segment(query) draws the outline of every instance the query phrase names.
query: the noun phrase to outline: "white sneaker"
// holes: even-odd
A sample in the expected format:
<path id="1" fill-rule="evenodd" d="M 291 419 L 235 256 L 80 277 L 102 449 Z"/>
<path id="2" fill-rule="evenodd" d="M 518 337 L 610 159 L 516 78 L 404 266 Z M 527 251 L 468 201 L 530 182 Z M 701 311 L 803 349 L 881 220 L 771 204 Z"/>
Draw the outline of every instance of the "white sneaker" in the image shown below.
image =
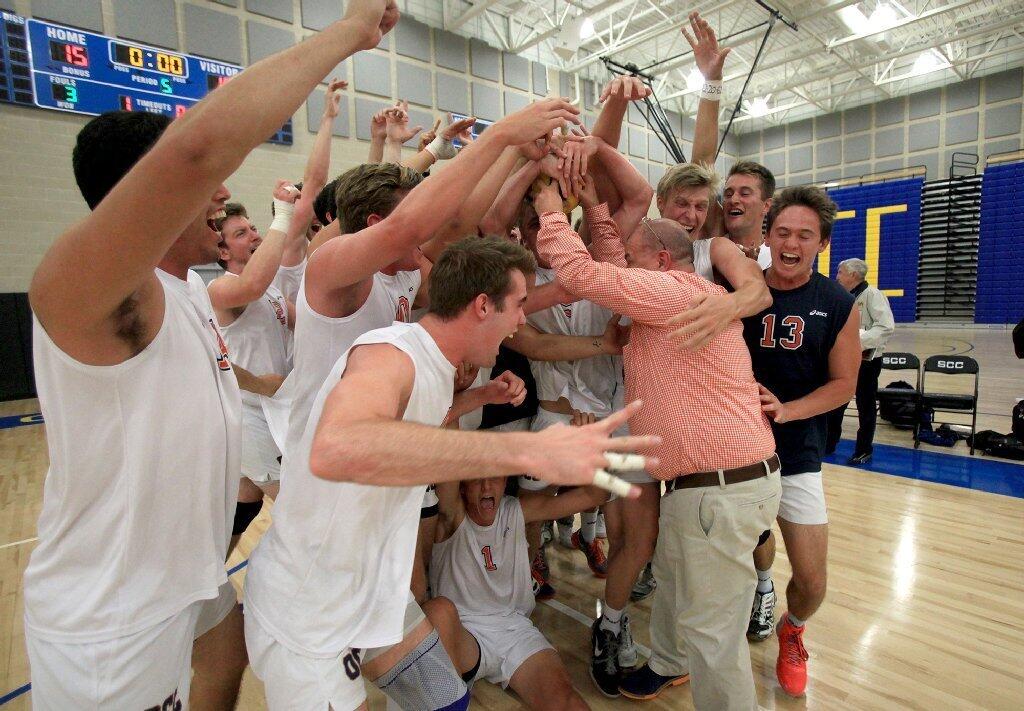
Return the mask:
<path id="1" fill-rule="evenodd" d="M 638 662 L 638 653 L 636 645 L 631 634 L 630 619 L 628 614 L 624 613 L 621 618 L 620 646 L 617 659 L 620 668 L 627 669 L 635 667 Z"/>
<path id="2" fill-rule="evenodd" d="M 599 539 L 607 539 L 605 516 L 603 511 L 599 511 L 597 520 L 595 537 Z"/>
<path id="3" fill-rule="evenodd" d="M 571 540 L 573 531 L 574 520 L 572 517 L 557 519 L 557 536 L 559 544 L 563 547 L 571 549 L 575 548 Z"/>

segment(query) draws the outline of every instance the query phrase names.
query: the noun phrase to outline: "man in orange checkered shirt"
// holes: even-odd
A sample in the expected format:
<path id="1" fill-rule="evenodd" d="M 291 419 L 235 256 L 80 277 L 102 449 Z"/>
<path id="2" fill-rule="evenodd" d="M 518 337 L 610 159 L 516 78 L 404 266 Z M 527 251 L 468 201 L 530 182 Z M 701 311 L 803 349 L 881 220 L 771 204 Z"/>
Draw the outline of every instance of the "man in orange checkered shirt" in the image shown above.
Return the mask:
<path id="1" fill-rule="evenodd" d="M 692 246 L 684 228 L 669 219 L 643 220 L 624 245 L 606 204 L 599 204 L 591 178 L 575 184 L 592 236 L 593 257 L 568 223 L 556 184 L 544 189 L 534 199 L 541 224 L 537 247 L 556 271 L 558 281 L 567 291 L 633 319 L 630 341 L 624 350 L 627 400 L 643 399 L 646 405 L 629 421 L 633 434 L 660 434 L 659 465 L 650 474 L 666 482 L 669 493 L 663 500 L 654 566 L 658 584 L 651 615 L 652 657 L 647 665 L 622 680 L 621 692 L 632 698 L 648 699 L 692 676 L 693 698 L 697 709 L 751 709 L 757 707 L 745 635 L 756 577 L 750 553 L 762 531 L 771 526 L 778 509 L 781 487 L 773 434 L 763 413 L 740 323 L 737 319 L 700 350 L 682 352 L 672 342 L 670 320 L 702 295 L 726 293 L 724 289 L 693 273 Z"/>

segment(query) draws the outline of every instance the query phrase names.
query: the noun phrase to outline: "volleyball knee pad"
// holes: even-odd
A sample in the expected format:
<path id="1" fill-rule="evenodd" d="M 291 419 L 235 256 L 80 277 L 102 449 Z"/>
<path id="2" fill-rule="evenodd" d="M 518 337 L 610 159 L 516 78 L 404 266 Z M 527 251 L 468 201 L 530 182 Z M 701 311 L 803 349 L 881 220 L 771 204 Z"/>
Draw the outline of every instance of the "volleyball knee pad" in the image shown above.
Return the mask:
<path id="1" fill-rule="evenodd" d="M 243 534 L 249 525 L 260 513 L 262 506 L 262 501 L 256 502 L 237 502 L 232 531 L 232 535 L 239 535 Z"/>
<path id="2" fill-rule="evenodd" d="M 404 710 L 465 711 L 469 708 L 470 694 L 466 684 L 457 672 L 440 641 L 437 631 L 433 629 L 417 647 L 373 683 Z"/>

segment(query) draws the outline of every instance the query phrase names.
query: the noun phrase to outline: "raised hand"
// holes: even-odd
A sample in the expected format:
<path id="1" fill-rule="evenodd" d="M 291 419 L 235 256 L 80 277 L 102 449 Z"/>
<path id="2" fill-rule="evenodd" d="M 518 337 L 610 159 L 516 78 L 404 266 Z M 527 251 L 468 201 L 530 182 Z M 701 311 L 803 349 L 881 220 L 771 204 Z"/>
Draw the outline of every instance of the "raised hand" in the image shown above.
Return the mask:
<path id="1" fill-rule="evenodd" d="M 421 151 L 425 149 L 427 145 L 435 139 L 437 135 L 437 131 L 440 125 L 440 119 L 436 119 L 434 125 L 431 129 L 420 134 L 418 149 Z"/>
<path id="2" fill-rule="evenodd" d="M 569 123 L 579 125 L 579 109 L 563 98 L 553 98 L 534 102 L 520 110 L 506 116 L 494 124 L 488 131 L 497 133 L 507 145 L 519 145 L 540 139 L 548 141 L 552 131 L 562 127 Z"/>
<path id="3" fill-rule="evenodd" d="M 326 90 L 323 116 L 332 119 L 338 117 L 342 96 L 341 92 L 348 87 L 348 82 L 343 80 L 332 78 Z"/>
<path id="4" fill-rule="evenodd" d="M 619 76 L 611 80 L 605 87 L 600 95 L 599 102 L 603 103 L 610 99 L 616 101 L 639 101 L 653 94 L 652 89 L 648 86 L 638 77 Z"/>
<path id="5" fill-rule="evenodd" d="M 539 216 L 548 212 L 561 212 L 563 208 L 563 201 L 559 192 L 559 188 L 558 184 L 554 179 L 544 184 L 542 184 L 539 191 L 534 197 L 534 208 Z"/>
<path id="6" fill-rule="evenodd" d="M 781 424 L 790 421 L 786 407 L 773 393 L 762 385 L 758 384 L 759 394 L 762 406 L 762 411 L 773 421 L 777 424 Z"/>
<path id="7" fill-rule="evenodd" d="M 586 485 L 595 483 L 595 479 L 609 466 L 608 452 L 633 452 L 661 445 L 661 438 L 654 436 L 639 436 L 613 437 L 612 433 L 642 406 L 640 401 L 634 401 L 621 410 L 600 421 L 576 427 L 558 424 L 535 434 L 537 445 L 531 448 L 527 456 L 526 475 L 554 484 L 565 485 Z M 635 463 L 648 468 L 656 467 L 659 461 L 653 457 L 637 457 Z M 633 499 L 640 494 L 638 487 L 630 486 L 627 495 Z"/>
<path id="8" fill-rule="evenodd" d="M 733 295 L 713 294 L 698 294 L 686 309 L 668 321 L 668 325 L 681 325 L 671 335 L 679 350 L 688 351 L 695 351 L 700 349 L 723 331 L 738 318 L 738 308 Z"/>
<path id="9" fill-rule="evenodd" d="M 506 370 L 496 378 L 492 379 L 484 386 L 488 403 L 497 405 L 510 404 L 517 406 L 522 404 L 527 394 L 526 386 L 523 380 L 511 372 Z"/>
<path id="10" fill-rule="evenodd" d="M 595 183 L 592 176 L 588 175 L 582 177 L 578 176 L 571 177 L 572 185 L 572 192 L 578 199 L 581 205 L 586 209 L 592 208 L 600 204 Z"/>
<path id="11" fill-rule="evenodd" d="M 422 131 L 422 126 L 409 127 L 408 102 L 403 100 L 397 103 L 395 107 L 385 110 L 387 138 L 390 141 L 403 144 L 414 137 Z"/>
<path id="12" fill-rule="evenodd" d="M 371 118 L 370 124 L 371 138 L 372 141 L 379 141 L 383 142 L 387 136 L 387 127 L 385 111 L 381 111 L 374 114 Z"/>
<path id="13" fill-rule="evenodd" d="M 440 132 L 443 139 L 450 142 L 457 139 L 465 145 L 472 141 L 473 137 L 470 131 L 476 122 L 476 118 L 471 116 L 463 119 L 455 120 L 449 112 L 448 117 L 448 125 Z"/>
<path id="14" fill-rule="evenodd" d="M 696 64 L 699 70 L 705 79 L 721 80 L 723 74 L 724 61 L 732 49 L 718 46 L 716 34 L 709 24 L 696 12 L 690 12 L 689 19 L 693 35 L 692 37 L 683 26 L 681 31 L 693 50 Z"/>
<path id="15" fill-rule="evenodd" d="M 360 49 L 366 50 L 376 47 L 382 39 L 398 22 L 400 15 L 396 0 L 349 0 L 346 4 L 346 12 L 343 20 L 359 30 L 362 34 L 362 40 L 359 44 Z"/>
<path id="16" fill-rule="evenodd" d="M 458 367 L 455 375 L 454 392 L 458 393 L 467 389 L 472 385 L 476 378 L 478 373 L 478 367 L 470 363 L 463 361 Z"/>
<path id="17" fill-rule="evenodd" d="M 294 203 L 301 195 L 300 191 L 290 181 L 279 179 L 276 182 L 273 192 L 273 198 L 287 203 Z"/>

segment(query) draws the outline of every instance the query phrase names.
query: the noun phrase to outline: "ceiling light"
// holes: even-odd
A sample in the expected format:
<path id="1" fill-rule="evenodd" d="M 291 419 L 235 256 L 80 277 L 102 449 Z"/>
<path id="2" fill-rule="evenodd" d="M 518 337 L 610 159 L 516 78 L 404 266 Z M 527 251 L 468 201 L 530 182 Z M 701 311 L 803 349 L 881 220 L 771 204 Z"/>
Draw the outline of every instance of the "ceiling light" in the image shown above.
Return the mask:
<path id="1" fill-rule="evenodd" d="M 950 66 L 948 62 L 933 49 L 921 53 L 917 58 L 914 63 L 912 71 L 912 75 L 921 75 L 936 71 Z"/>
<path id="2" fill-rule="evenodd" d="M 887 2 L 880 2 L 867 20 L 872 31 L 881 31 L 889 29 L 899 21 L 899 16 L 895 8 Z"/>
<path id="3" fill-rule="evenodd" d="M 753 117 L 760 117 L 769 113 L 768 96 L 756 98 L 748 102 L 747 111 L 748 114 Z"/>
<path id="4" fill-rule="evenodd" d="M 705 80 L 701 72 L 697 67 L 693 67 L 690 71 L 686 78 L 687 89 L 691 91 L 696 91 L 702 88 Z"/>
<path id="5" fill-rule="evenodd" d="M 594 36 L 596 33 L 593 20 L 588 17 L 583 19 L 579 32 L 579 37 L 584 40 Z"/>
<path id="6" fill-rule="evenodd" d="M 867 32 L 870 25 L 868 18 L 864 14 L 856 5 L 850 5 L 839 10 L 838 14 L 846 26 L 855 34 L 859 34 Z"/>

